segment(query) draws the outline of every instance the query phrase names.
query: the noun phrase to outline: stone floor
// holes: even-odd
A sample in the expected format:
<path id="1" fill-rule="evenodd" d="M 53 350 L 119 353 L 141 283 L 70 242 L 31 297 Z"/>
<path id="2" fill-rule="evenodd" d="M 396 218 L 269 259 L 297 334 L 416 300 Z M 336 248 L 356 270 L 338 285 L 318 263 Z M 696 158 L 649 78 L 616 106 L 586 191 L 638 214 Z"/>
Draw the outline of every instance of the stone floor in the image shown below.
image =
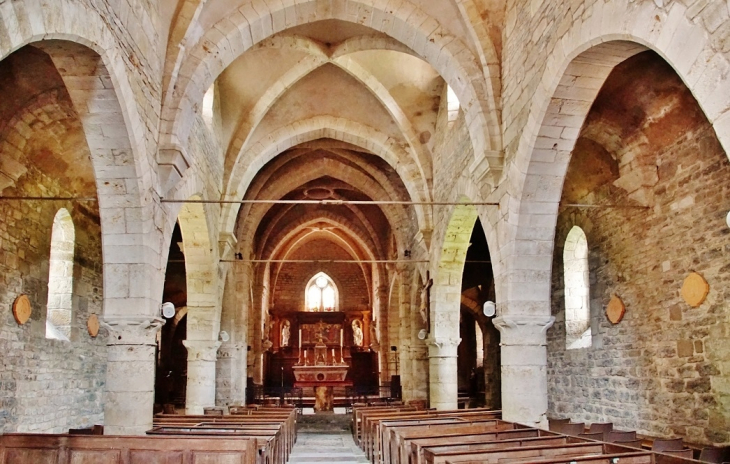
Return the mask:
<path id="1" fill-rule="evenodd" d="M 354 442 L 352 436 L 349 432 L 338 432 L 322 433 L 300 432 L 289 459 L 288 463 L 306 464 L 307 463 L 321 463 L 326 462 L 330 464 L 365 464 L 370 462 L 365 455 Z"/>

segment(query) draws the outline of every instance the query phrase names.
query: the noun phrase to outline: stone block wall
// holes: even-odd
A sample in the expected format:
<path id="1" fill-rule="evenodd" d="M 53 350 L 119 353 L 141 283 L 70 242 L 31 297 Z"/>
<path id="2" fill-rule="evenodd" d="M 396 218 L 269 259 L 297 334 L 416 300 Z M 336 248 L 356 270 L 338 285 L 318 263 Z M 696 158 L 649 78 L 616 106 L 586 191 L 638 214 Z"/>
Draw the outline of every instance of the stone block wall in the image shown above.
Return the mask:
<path id="1" fill-rule="evenodd" d="M 41 202 L 33 201 L 2 201 L 0 205 L 0 274 L 2 281 L 0 288 L 0 353 L 0 433 L 27 431 L 53 433 L 66 432 L 68 428 L 87 426 L 103 422 L 103 395 L 106 372 L 106 331 L 102 329 L 95 339 L 87 334 L 86 323 L 91 313 L 102 315 L 102 296 L 101 241 L 98 211 L 94 203 Z M 51 230 L 54 217 L 60 206 L 68 209 L 74 222 L 76 241 L 73 270 L 73 309 L 70 342 L 46 338 L 46 310 Z M 5 189 L 4 194 L 19 193 L 23 195 L 66 195 L 70 193 L 62 188 L 60 180 L 47 177 L 31 166 L 19 181 L 17 189 Z M 20 327 L 12 316 L 12 304 L 16 297 L 23 293 L 28 295 L 32 306 L 31 320 Z"/>
<path id="2" fill-rule="evenodd" d="M 304 309 L 304 290 L 310 279 L 318 272 L 324 272 L 332 278 L 338 290 L 340 310 L 365 309 L 371 305 L 371 295 L 369 291 L 372 284 L 367 281 L 361 266 L 357 264 L 343 263 L 286 263 L 278 274 L 273 294 L 275 298 L 274 304 L 277 309 L 292 311 L 298 311 Z M 330 241 L 323 240 L 314 240 L 293 254 L 292 259 L 333 259 L 348 260 L 353 258 L 342 249 L 333 247 Z M 364 266 L 365 270 L 370 266 Z"/>
<path id="3" fill-rule="evenodd" d="M 557 323 L 548 333 L 548 375 L 549 415 L 569 417 L 577 421 L 612 421 L 616 427 L 654 436 L 680 436 L 694 443 L 730 444 L 730 362 L 727 301 L 728 257 L 726 213 L 730 210 L 730 164 L 713 130 L 697 108 L 686 104 L 691 95 L 664 86 L 660 92 L 637 80 L 642 93 L 651 92 L 655 120 L 642 127 L 640 135 L 635 137 L 631 127 L 622 127 L 621 148 L 614 152 L 620 177 L 595 187 L 581 196 L 584 202 L 619 206 L 599 208 L 563 207 L 558 219 L 553 262 L 552 307 Z M 590 348 L 566 350 L 563 249 L 568 232 L 576 224 L 586 233 L 589 251 L 591 313 L 593 340 Z M 702 275 L 711 286 L 708 298 L 694 309 L 679 294 L 685 277 L 693 271 Z M 642 206 L 633 190 L 620 180 L 639 166 L 655 166 L 654 182 L 640 186 L 651 203 L 645 208 L 624 206 Z M 605 308 L 613 294 L 621 298 L 627 309 L 623 320 L 614 326 L 605 317 Z M 574 164 L 580 153 L 574 152 L 563 194 L 587 175 Z M 600 126 L 602 118 L 591 113 L 583 129 L 585 134 Z M 677 120 L 695 118 L 695 123 L 674 125 Z"/>

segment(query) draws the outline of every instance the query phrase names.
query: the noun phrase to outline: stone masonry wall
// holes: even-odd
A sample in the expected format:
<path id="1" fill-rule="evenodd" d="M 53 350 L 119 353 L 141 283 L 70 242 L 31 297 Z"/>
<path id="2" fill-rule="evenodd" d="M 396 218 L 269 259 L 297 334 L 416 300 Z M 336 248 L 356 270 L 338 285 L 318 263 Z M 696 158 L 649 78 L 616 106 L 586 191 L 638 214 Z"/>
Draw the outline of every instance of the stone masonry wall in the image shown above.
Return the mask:
<path id="1" fill-rule="evenodd" d="M 106 331 L 102 329 L 96 338 L 91 338 L 86 329 L 87 318 L 93 313 L 102 315 L 101 231 L 95 203 L 38 202 L 34 201 L 5 201 L 0 203 L 0 294 L 0 353 L 0 432 L 66 432 L 68 428 L 87 426 L 103 422 L 103 395 L 106 372 Z M 46 339 L 45 328 L 51 229 L 54 217 L 60 206 L 70 211 L 74 224 L 76 237 L 73 280 L 73 315 L 70 341 Z M 4 194 L 64 196 L 70 193 L 61 187 L 62 181 L 46 177 L 32 166 L 15 189 L 5 189 Z M 12 316 L 12 303 L 22 292 L 29 296 L 32 307 L 31 320 L 19 327 Z"/>
<path id="2" fill-rule="evenodd" d="M 274 305 L 279 310 L 300 311 L 304 306 L 304 293 L 305 287 L 311 278 L 320 271 L 329 275 L 334 281 L 339 293 L 339 306 L 340 310 L 366 309 L 371 304 L 368 284 L 360 266 L 356 264 L 342 263 L 289 263 L 284 265 L 278 276 L 273 293 L 275 298 Z M 314 240 L 292 254 L 292 259 L 353 259 L 344 250 L 334 247 L 331 242 L 323 240 Z"/>
<path id="3" fill-rule="evenodd" d="M 623 131 L 625 147 L 617 161 L 623 174 L 635 166 L 655 166 L 657 176 L 653 184 L 645 182 L 643 195 L 629 197 L 621 181 L 605 183 L 583 196 L 586 203 L 639 206 L 635 198 L 649 198 L 649 208 L 563 208 L 559 217 L 554 249 L 552 303 L 556 324 L 548 333 L 548 377 L 549 415 L 571 418 L 576 421 L 612 421 L 615 427 L 654 436 L 680 436 L 693 443 L 730 444 L 730 320 L 727 308 L 728 262 L 728 227 L 724 219 L 730 206 L 730 164 L 711 127 L 703 117 L 694 125 L 683 125 L 679 130 L 666 124 L 644 130 L 639 141 Z M 565 350 L 565 311 L 563 287 L 563 244 L 572 225 L 579 225 L 587 235 L 589 251 L 591 312 L 594 332 L 592 348 Z M 693 309 L 679 295 L 684 279 L 693 270 L 707 279 L 711 290 L 705 302 Z M 603 314 L 612 295 L 620 296 L 627 308 L 623 321 L 613 326 Z M 575 153 L 563 191 L 580 183 L 585 173 L 575 168 Z M 681 106 L 672 118 L 698 110 Z M 674 102 L 686 96 L 669 93 Z M 662 148 L 650 147 L 657 140 L 662 139 Z M 582 131 L 592 128 L 590 119 Z"/>

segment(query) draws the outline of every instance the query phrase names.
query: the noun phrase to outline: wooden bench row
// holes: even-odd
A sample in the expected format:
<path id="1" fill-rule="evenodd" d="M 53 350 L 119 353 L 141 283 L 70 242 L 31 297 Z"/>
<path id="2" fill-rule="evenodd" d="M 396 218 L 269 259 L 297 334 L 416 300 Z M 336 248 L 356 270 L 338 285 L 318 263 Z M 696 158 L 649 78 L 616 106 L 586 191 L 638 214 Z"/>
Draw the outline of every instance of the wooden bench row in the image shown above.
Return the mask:
<path id="1" fill-rule="evenodd" d="M 627 447 L 620 444 L 603 442 L 520 425 L 500 420 L 497 412 L 481 411 L 473 410 L 443 411 L 388 411 L 384 409 L 370 410 L 364 408 L 359 411 L 361 436 L 359 443 L 373 463 L 404 464 L 523 463 L 554 464 L 560 463 L 653 464 L 675 464 L 697 462 L 683 457 Z"/>
<path id="2" fill-rule="evenodd" d="M 163 437 L 83 435 L 10 433 L 0 436 L 0 464 L 139 464 L 162 463 L 168 464 L 219 463 L 256 464 L 258 444 L 256 439 L 222 440 L 218 438 L 198 437 Z"/>
<path id="3" fill-rule="evenodd" d="M 379 408 L 366 407 L 353 409 L 353 432 L 356 441 L 373 463 L 391 463 L 393 449 L 390 445 L 389 426 L 394 427 L 401 426 L 405 420 L 410 425 L 422 424 L 426 427 L 449 424 L 459 424 L 462 428 L 471 426 L 475 427 L 486 426 L 485 424 L 493 424 L 501 415 L 500 411 L 481 409 L 443 411 L 425 410 L 414 410 L 410 408 L 395 407 L 391 408 Z"/>
<path id="4" fill-rule="evenodd" d="M 148 432 L 148 436 L 112 436 L 81 434 L 45 434 L 26 434 L 20 433 L 0 435 L 0 464 L 145 464 L 154 463 L 177 464 L 208 463 L 267 464 L 285 464 L 296 438 L 296 410 L 277 408 L 273 410 L 258 410 L 254 412 L 223 416 L 161 415 L 155 416 L 153 429 Z"/>
<path id="5" fill-rule="evenodd" d="M 296 439 L 296 410 L 288 408 L 259 408 L 246 411 L 237 410 L 235 414 L 222 416 L 198 415 L 168 415 L 162 414 L 154 416 L 153 429 L 147 432 L 150 436 L 175 436 L 180 435 L 204 437 L 253 438 L 257 439 L 258 446 L 259 462 L 263 464 L 282 464 L 286 462 Z"/>

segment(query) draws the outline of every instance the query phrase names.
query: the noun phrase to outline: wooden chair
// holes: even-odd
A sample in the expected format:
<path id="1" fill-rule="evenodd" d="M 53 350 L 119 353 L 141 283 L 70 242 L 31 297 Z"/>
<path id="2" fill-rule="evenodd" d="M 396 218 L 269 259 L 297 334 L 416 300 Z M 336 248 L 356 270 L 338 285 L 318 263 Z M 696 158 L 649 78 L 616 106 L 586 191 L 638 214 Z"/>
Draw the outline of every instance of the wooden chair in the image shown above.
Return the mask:
<path id="1" fill-rule="evenodd" d="M 559 433 L 567 435 L 576 436 L 581 435 L 579 434 L 585 433 L 585 423 L 566 423 L 560 425 L 556 431 Z"/>
<path id="2" fill-rule="evenodd" d="M 730 459 L 730 448 L 726 447 L 721 448 L 711 447 L 706 447 L 701 450 L 699 458 L 700 461 L 716 464 L 724 463 L 727 459 Z"/>
<path id="3" fill-rule="evenodd" d="M 613 423 L 609 422 L 610 423 L 592 423 L 589 428 L 589 432 L 592 433 L 600 432 L 606 434 L 611 431 L 613 430 Z"/>
<path id="4" fill-rule="evenodd" d="M 621 431 L 613 430 L 608 432 L 606 441 L 611 442 L 615 442 L 615 443 L 632 441 L 637 439 L 635 431 Z"/>
<path id="5" fill-rule="evenodd" d="M 661 452 L 668 451 L 675 451 L 682 450 L 684 447 L 682 438 L 676 438 L 672 439 L 654 439 L 652 446 L 652 450 Z"/>
<path id="6" fill-rule="evenodd" d="M 557 431 L 557 428 L 563 424 L 566 424 L 570 422 L 570 418 L 549 418 L 548 420 L 549 430 L 552 431 Z"/>

